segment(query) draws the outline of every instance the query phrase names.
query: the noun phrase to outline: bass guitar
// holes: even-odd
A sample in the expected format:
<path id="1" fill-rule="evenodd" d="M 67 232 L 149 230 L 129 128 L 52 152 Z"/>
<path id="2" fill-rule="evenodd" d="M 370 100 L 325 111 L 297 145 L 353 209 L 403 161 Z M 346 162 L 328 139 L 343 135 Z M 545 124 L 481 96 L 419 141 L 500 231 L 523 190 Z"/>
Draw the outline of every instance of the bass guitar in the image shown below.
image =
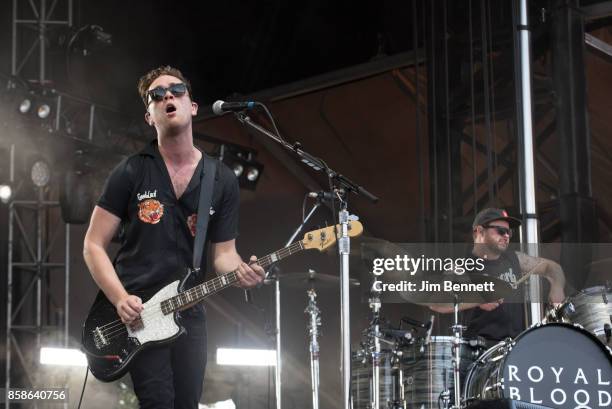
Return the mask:
<path id="1" fill-rule="evenodd" d="M 191 272 L 189 270 L 183 280 L 178 280 L 159 288 L 133 293 L 142 299 L 144 308 L 139 319 L 128 325 L 121 321 L 114 306 L 100 290 L 82 328 L 82 348 L 85 352 L 91 373 L 98 379 L 105 382 L 114 381 L 125 374 L 132 360 L 139 352 L 148 347 L 172 342 L 186 330 L 178 322 L 178 313 L 199 303 L 208 297 L 238 282 L 236 271 L 223 274 L 187 290 L 180 291 Z M 326 250 L 336 242 L 335 227 L 331 226 L 306 233 L 303 239 L 258 259 L 257 263 L 265 269 L 286 257 L 308 249 Z M 363 226 L 359 221 L 351 221 L 349 227 L 349 237 L 357 237 L 363 232 Z M 341 227 L 335 226 L 339 236 Z"/>

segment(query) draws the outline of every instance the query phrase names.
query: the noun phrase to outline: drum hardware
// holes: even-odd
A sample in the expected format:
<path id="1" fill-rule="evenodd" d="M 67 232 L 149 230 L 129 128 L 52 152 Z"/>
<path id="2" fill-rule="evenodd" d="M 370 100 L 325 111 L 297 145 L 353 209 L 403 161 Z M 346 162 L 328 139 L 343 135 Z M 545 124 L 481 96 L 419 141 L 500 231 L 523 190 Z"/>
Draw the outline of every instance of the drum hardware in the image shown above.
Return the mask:
<path id="1" fill-rule="evenodd" d="M 370 300 L 369 301 L 369 306 L 372 311 L 372 330 L 371 337 L 373 347 L 371 351 L 372 361 L 372 390 L 373 392 L 371 404 L 372 408 L 379 409 L 380 407 L 380 352 L 381 354 L 380 341 L 381 335 L 379 326 L 380 322 L 380 312 L 381 304 L 378 291 L 372 291 Z"/>
<path id="2" fill-rule="evenodd" d="M 309 342 L 311 377 L 311 381 L 313 409 L 318 409 L 319 405 L 319 345 L 318 341 L 319 333 L 319 328 L 321 324 L 320 310 L 317 306 L 316 299 L 317 295 L 313 287 L 307 293 L 309 301 L 307 306 L 304 312 L 308 315 L 309 319 L 308 324 Z"/>

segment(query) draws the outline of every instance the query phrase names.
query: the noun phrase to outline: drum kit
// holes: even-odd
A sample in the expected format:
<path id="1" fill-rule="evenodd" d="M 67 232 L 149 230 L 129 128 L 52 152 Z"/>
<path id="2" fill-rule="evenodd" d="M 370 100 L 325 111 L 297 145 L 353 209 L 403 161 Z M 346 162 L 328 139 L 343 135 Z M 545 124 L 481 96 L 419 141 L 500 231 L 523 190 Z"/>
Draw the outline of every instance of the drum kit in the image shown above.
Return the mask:
<path id="1" fill-rule="evenodd" d="M 440 293 L 434 302 L 452 303 L 454 314 L 452 329 L 453 336 L 431 336 L 433 318 L 426 324 L 407 318 L 401 320 L 413 326 L 409 331 L 381 326 L 379 294 L 373 293 L 370 299 L 372 320 L 365 331 L 360 348 L 353 353 L 352 372 L 352 409 L 389 409 L 434 408 L 439 409 L 489 407 L 492 400 L 507 399 L 532 403 L 530 407 L 577 408 L 612 407 L 612 344 L 610 330 L 612 322 L 612 285 L 608 284 L 585 289 L 549 311 L 541 322 L 524 331 L 514 339 L 506 339 L 492 346 L 481 338 L 467 338 L 463 336 L 464 327 L 459 324 L 459 304 L 474 299 L 474 294 L 456 293 Z M 503 280 L 487 277 L 495 282 L 496 296 L 509 294 L 513 287 Z M 414 299 L 415 303 L 427 306 L 426 301 Z M 451 275 L 444 279 L 453 279 Z"/>
<path id="2" fill-rule="evenodd" d="M 581 408 L 612 407 L 612 284 L 587 288 L 546 312 L 544 319 L 513 339 L 508 338 L 492 346 L 480 337 L 468 338 L 463 336 L 464 327 L 459 323 L 459 307 L 461 303 L 473 300 L 475 295 L 463 293 L 441 293 L 435 298 L 435 303 L 447 303 L 453 306 L 452 336 L 432 336 L 434 314 L 427 323 L 404 316 L 399 327 L 392 327 L 381 315 L 381 293 L 371 290 L 369 294 L 370 322 L 363 332 L 361 344 L 351 353 L 351 409 L 394 409 L 431 408 L 440 409 L 489 407 L 488 402 L 505 399 L 532 403 L 532 408 Z M 319 370 L 319 328 L 321 324 L 320 310 L 317 306 L 315 286 L 336 284 L 339 278 L 311 272 L 300 275 L 292 275 L 291 279 L 295 284 L 308 285 L 306 314 L 308 322 L 313 408 L 318 409 Z M 511 293 L 513 287 L 503 280 L 487 277 L 495 283 L 497 296 Z M 426 301 L 414 299 L 414 303 L 429 307 Z"/>

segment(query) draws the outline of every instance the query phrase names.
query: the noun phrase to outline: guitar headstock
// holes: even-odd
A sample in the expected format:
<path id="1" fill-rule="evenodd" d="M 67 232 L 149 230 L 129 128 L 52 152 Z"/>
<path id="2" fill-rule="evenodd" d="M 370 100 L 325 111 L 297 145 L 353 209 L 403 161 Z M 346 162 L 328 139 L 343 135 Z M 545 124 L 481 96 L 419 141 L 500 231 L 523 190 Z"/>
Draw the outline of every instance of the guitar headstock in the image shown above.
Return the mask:
<path id="1" fill-rule="evenodd" d="M 327 227 L 312 231 L 305 234 L 302 241 L 304 249 L 317 249 L 322 252 L 336 243 L 336 235 L 334 232 L 334 226 Z M 362 224 L 358 221 L 350 221 L 348 231 L 349 237 L 356 237 L 362 234 L 363 230 Z M 335 225 L 339 236 L 341 233 L 341 225 Z"/>

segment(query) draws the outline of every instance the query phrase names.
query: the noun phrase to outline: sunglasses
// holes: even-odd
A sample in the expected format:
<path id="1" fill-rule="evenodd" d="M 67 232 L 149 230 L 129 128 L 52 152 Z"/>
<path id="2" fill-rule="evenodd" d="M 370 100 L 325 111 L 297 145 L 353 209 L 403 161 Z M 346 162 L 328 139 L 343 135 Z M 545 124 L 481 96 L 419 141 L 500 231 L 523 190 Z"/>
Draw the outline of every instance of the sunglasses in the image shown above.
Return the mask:
<path id="1" fill-rule="evenodd" d="M 497 233 L 501 236 L 505 235 L 506 234 L 511 238 L 513 234 L 513 233 L 512 229 L 501 226 L 491 225 L 483 225 L 484 228 L 491 229 L 495 229 Z"/>
<path id="2" fill-rule="evenodd" d="M 184 95 L 187 91 L 187 86 L 183 83 L 179 83 L 177 84 L 172 84 L 167 88 L 159 86 L 155 88 L 148 91 L 147 94 L 151 101 L 148 102 L 155 101 L 162 101 L 165 96 L 167 91 L 170 91 L 172 95 L 176 97 L 180 97 Z"/>

